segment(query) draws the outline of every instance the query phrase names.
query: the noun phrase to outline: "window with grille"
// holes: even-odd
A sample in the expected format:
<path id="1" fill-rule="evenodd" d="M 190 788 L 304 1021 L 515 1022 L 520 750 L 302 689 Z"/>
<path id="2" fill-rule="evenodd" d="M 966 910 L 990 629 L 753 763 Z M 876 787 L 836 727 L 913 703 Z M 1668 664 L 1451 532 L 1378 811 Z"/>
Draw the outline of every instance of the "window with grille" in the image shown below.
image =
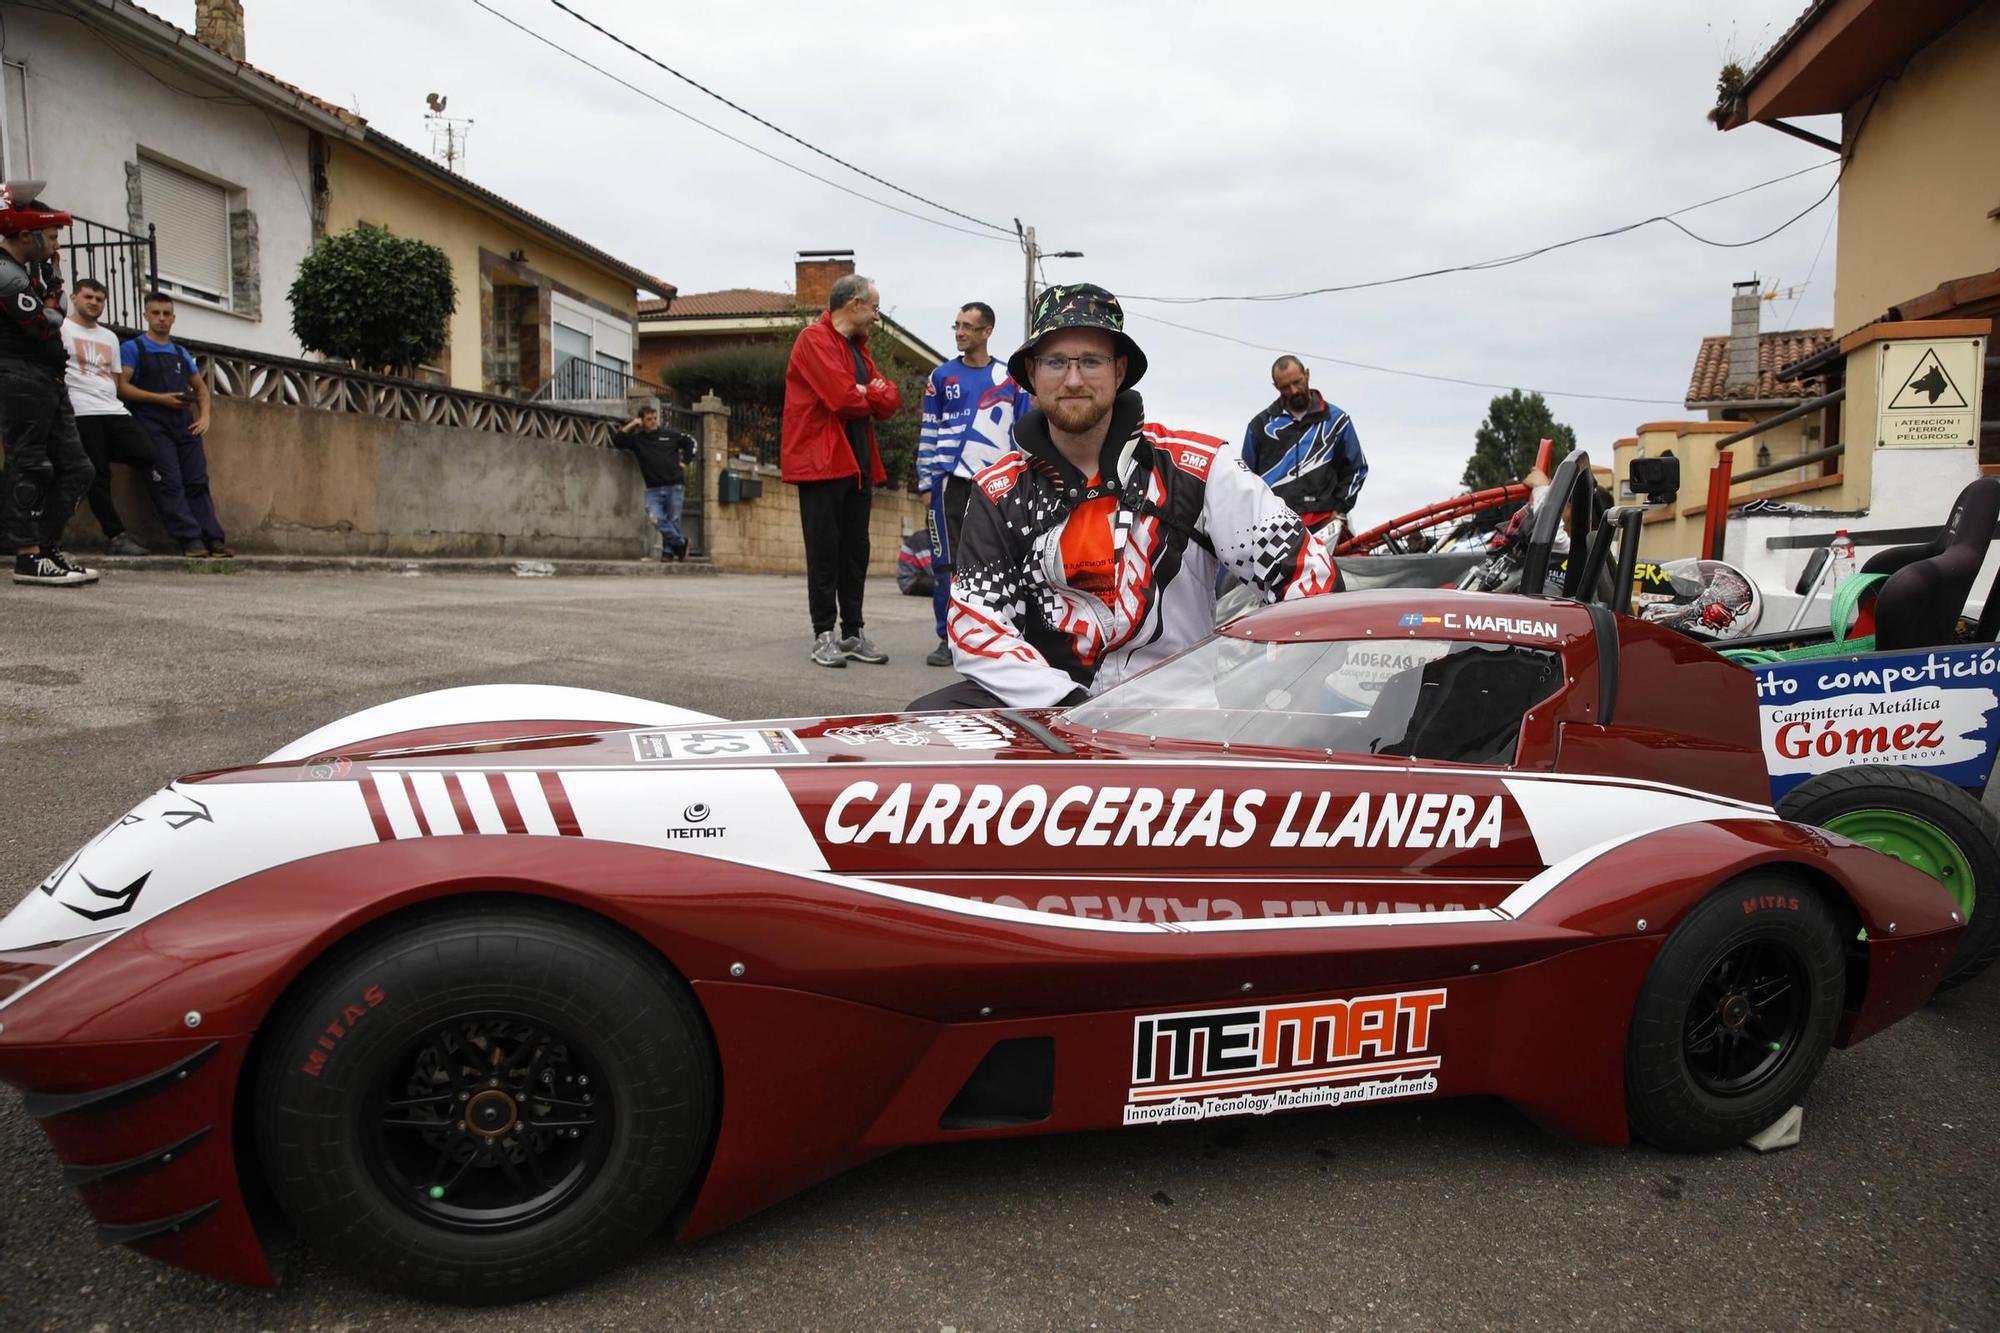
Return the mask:
<path id="1" fill-rule="evenodd" d="M 231 264 L 229 217 L 230 189 L 142 156 L 139 160 L 141 197 L 144 219 L 156 229 L 159 274 L 164 284 L 184 294 L 227 304 L 230 296 Z"/>

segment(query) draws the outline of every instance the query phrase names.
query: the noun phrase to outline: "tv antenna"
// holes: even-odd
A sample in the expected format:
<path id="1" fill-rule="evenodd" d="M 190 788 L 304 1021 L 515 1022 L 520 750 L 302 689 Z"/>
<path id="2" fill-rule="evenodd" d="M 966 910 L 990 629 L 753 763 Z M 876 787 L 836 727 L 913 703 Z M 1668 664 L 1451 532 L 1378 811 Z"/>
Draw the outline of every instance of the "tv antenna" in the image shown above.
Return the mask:
<path id="1" fill-rule="evenodd" d="M 472 118 L 450 117 L 445 114 L 448 98 L 444 95 L 434 92 L 426 95 L 427 114 L 424 119 L 432 137 L 432 154 L 445 164 L 449 171 L 455 171 L 467 153 L 467 142 L 474 123 Z"/>

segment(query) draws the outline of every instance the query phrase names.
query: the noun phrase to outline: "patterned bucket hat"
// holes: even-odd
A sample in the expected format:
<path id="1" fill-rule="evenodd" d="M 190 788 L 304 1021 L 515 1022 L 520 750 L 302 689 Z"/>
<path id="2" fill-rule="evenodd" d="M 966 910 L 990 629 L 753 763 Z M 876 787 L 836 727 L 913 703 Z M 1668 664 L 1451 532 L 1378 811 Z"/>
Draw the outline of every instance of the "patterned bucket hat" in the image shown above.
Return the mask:
<path id="1" fill-rule="evenodd" d="M 1120 389 L 1132 388 L 1142 377 L 1148 365 L 1145 354 L 1124 330 L 1124 315 L 1116 297 L 1101 287 L 1088 284 L 1067 284 L 1048 287 L 1036 302 L 1030 336 L 1007 360 L 1008 373 L 1023 387 L 1033 388 L 1028 372 L 1030 359 L 1041 340 L 1054 332 L 1071 328 L 1097 329 L 1111 333 L 1119 353 L 1129 361 Z"/>

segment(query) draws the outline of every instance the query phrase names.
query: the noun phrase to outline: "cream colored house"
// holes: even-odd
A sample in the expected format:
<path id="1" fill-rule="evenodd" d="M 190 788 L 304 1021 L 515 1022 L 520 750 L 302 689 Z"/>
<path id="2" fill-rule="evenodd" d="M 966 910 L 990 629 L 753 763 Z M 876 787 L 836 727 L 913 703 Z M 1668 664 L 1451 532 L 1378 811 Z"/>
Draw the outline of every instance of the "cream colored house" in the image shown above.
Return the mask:
<path id="1" fill-rule="evenodd" d="M 1769 540 L 1852 530 L 1865 549 L 1865 530 L 1941 522 L 1958 489 L 1982 473 L 2000 473 L 2000 359 L 1992 355 L 1992 317 L 2000 311 L 2000 0 L 1817 0 L 1738 81 L 1727 87 L 1710 116 L 1722 130 L 1781 131 L 1841 155 L 1834 325 L 1826 346 L 1778 372 L 1812 379 L 1836 399 L 1779 429 L 1750 436 L 1730 446 L 1735 476 L 1756 470 L 1754 451 L 1762 444 L 1779 466 L 1807 444 L 1841 453 L 1815 463 L 1817 477 L 1792 469 L 1730 487 L 1733 506 L 1765 494 L 1826 511 L 1824 516 L 1789 520 L 1783 533 L 1731 534 L 1730 558 L 1756 567 L 1770 549 L 1792 551 L 1772 581 L 1789 577 L 1804 551 Z M 1640 448 L 1652 455 L 1670 446 L 1684 461 L 1680 504 L 1650 518 L 1646 554 L 1652 559 L 1692 553 L 1707 512 L 1707 479 L 1720 441 L 1743 430 L 1765 410 L 1757 401 L 1698 400 L 1692 387 L 1688 406 L 1704 410 L 1706 421 L 1648 423 L 1616 450 L 1621 464 Z M 1839 115 L 1838 142 L 1794 123 L 1796 117 Z M 1788 436 L 1817 422 L 1817 442 Z M 1912 390 L 1934 388 L 1927 413 Z"/>

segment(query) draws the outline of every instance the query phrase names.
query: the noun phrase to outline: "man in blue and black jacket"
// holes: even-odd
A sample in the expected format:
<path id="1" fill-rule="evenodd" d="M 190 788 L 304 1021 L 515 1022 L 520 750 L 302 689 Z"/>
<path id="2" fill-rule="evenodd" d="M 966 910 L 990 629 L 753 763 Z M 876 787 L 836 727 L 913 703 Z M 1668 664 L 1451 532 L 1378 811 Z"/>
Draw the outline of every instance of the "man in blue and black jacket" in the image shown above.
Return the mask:
<path id="1" fill-rule="evenodd" d="M 1249 422 L 1243 442 L 1243 461 L 1312 529 L 1317 530 L 1327 519 L 1349 515 L 1368 474 L 1367 462 L 1348 414 L 1310 388 L 1309 373 L 1296 356 L 1285 355 L 1273 363 L 1272 380 L 1279 397 Z"/>

